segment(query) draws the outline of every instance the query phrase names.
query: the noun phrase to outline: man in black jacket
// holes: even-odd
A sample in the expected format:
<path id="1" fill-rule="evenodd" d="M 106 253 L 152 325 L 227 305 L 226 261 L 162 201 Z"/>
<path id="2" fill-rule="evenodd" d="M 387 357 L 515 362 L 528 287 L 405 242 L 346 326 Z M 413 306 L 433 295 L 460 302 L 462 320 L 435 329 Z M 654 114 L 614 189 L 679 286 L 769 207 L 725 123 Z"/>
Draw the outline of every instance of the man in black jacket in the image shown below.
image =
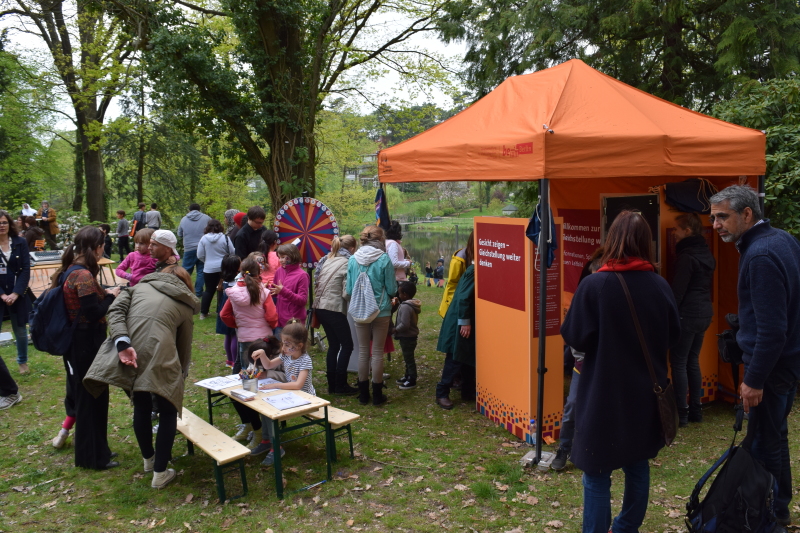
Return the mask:
<path id="1" fill-rule="evenodd" d="M 236 235 L 234 242 L 235 252 L 241 259 L 245 259 L 252 252 L 259 251 L 259 247 L 262 237 L 262 229 L 266 216 L 264 209 L 259 206 L 252 206 L 247 213 L 247 224 L 242 226 Z"/>
<path id="2" fill-rule="evenodd" d="M 739 252 L 738 309 L 740 326 L 736 339 L 743 353 L 745 373 L 740 389 L 744 410 L 750 413 L 748 433 L 753 432 L 755 436 L 751 449 L 752 454 L 772 473 L 779 485 L 775 499 L 775 513 L 781 526 L 788 526 L 791 521 L 789 510 L 792 489 L 787 419 L 792 407 L 800 373 L 800 242 L 785 231 L 771 227 L 768 219 L 763 218 L 756 191 L 746 186 L 731 186 L 710 198 L 712 225 L 724 242 L 735 242 Z"/>

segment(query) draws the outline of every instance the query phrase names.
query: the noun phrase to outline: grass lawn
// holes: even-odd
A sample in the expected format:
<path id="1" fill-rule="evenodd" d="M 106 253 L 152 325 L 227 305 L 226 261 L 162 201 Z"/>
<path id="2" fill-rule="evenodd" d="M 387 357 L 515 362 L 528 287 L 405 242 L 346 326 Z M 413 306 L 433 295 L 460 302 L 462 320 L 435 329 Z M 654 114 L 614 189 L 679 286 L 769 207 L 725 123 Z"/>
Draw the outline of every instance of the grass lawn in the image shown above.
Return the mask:
<path id="1" fill-rule="evenodd" d="M 325 394 L 324 355 L 313 350 L 315 388 L 334 405 L 363 415 L 353 426 L 357 457 L 350 460 L 343 440 L 338 443 L 340 461 L 334 465 L 334 481 L 276 501 L 273 471 L 260 466 L 261 457 L 246 460 L 250 496 L 219 506 L 209 460 L 199 450 L 194 457 L 185 456 L 186 443 L 179 433 L 173 451 L 178 480 L 161 492 L 150 488 L 151 474 L 145 475 L 132 429 L 132 410 L 123 391 L 112 389 L 108 432 L 112 450 L 119 452 L 120 467 L 103 473 L 73 468 L 72 436 L 63 450 L 55 450 L 50 444 L 63 418 L 64 371 L 61 359 L 32 351 L 29 359 L 30 375 L 18 376 L 13 345 L 0 348 L 0 353 L 18 381 L 23 402 L 0 414 L 0 530 L 16 532 L 60 531 L 251 532 L 406 531 L 555 532 L 580 530 L 582 498 L 581 473 L 571 465 L 562 473 L 523 470 L 518 462 L 529 448 L 451 394 L 457 408 L 444 412 L 432 402 L 443 356 L 434 349 L 441 321 L 436 312 L 442 290 L 420 287 L 419 294 L 423 302 L 420 344 L 417 354 L 421 382 L 416 390 L 398 391 L 393 381 L 403 373 L 402 356 L 394 355 L 386 367 L 390 375 L 389 403 L 383 407 L 360 406 L 355 398 L 329 397 Z M 706 422 L 682 430 L 673 446 L 651 462 L 651 501 L 642 532 L 683 531 L 683 507 L 696 481 L 730 443 L 732 412 L 727 404 L 714 404 L 705 411 Z M 205 390 L 191 384 L 195 381 L 225 373 L 222 338 L 214 334 L 214 318 L 196 322 L 193 362 L 186 389 L 186 407 L 207 420 Z M 288 492 L 324 478 L 323 442 L 320 435 L 286 445 L 284 473 Z M 217 409 L 214 419 L 220 429 L 232 434 L 238 419 L 230 405 Z M 614 475 L 612 508 L 618 512 L 623 485 L 622 476 Z M 227 478 L 228 491 L 236 493 L 238 478 Z M 795 453 L 798 439 L 790 432 Z M 790 420 L 792 427 L 798 418 L 794 412 Z"/>

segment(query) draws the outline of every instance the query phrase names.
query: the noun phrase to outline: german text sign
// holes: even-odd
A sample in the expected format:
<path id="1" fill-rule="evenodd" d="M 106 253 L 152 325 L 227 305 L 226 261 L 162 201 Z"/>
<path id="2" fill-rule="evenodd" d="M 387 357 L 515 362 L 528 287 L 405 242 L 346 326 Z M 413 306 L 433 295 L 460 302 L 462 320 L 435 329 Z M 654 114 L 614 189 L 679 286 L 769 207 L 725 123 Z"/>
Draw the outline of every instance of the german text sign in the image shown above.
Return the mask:
<path id="1" fill-rule="evenodd" d="M 475 227 L 477 243 L 475 258 L 478 280 L 478 298 L 504 306 L 526 312 L 525 269 L 525 230 L 524 226 L 486 223 L 477 223 Z"/>

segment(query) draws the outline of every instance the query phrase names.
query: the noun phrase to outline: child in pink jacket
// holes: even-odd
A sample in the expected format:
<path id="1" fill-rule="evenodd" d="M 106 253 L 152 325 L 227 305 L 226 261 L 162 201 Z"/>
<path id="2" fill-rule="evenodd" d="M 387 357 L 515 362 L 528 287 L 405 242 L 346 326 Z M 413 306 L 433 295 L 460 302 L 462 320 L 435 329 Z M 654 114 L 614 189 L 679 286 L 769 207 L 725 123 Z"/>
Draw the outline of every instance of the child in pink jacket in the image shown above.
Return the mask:
<path id="1" fill-rule="evenodd" d="M 157 264 L 157 259 L 151 257 L 148 248 L 150 241 L 150 237 L 155 230 L 149 229 L 142 229 L 136 233 L 134 238 L 135 248 L 135 252 L 127 255 L 117 268 L 115 272 L 117 276 L 128 280 L 131 287 L 135 285 L 146 275 L 154 272 Z M 130 268 L 131 272 L 125 272 Z"/>
<path id="2" fill-rule="evenodd" d="M 246 355 L 251 342 L 262 340 L 273 334 L 273 328 L 278 324 L 278 315 L 272 300 L 260 281 L 260 267 L 254 256 L 249 256 L 242 261 L 240 269 L 241 278 L 236 285 L 225 290 L 228 299 L 220 317 L 225 321 L 229 305 L 236 323 L 239 356 L 239 360 L 234 367 L 234 373 L 238 372 L 240 368 L 249 366 L 251 361 Z"/>
<path id="3" fill-rule="evenodd" d="M 277 295 L 278 331 L 275 335 L 279 335 L 280 329 L 293 318 L 304 324 L 306 318 L 306 307 L 308 299 L 309 285 L 309 275 L 300 267 L 301 256 L 297 247 L 292 244 L 281 244 L 276 251 L 282 266 L 276 274 L 270 289 L 271 294 Z"/>

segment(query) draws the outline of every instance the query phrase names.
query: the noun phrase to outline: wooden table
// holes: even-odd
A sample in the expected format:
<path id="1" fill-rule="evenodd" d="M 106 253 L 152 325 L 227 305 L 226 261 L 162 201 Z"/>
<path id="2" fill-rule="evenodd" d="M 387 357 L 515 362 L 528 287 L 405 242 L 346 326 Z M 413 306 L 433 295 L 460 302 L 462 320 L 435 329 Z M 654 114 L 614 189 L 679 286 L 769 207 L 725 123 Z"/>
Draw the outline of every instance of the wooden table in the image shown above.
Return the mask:
<path id="1" fill-rule="evenodd" d="M 298 492 L 331 480 L 332 476 L 332 451 L 328 436 L 330 431 L 328 416 L 328 408 L 330 402 L 322 398 L 297 390 L 289 391 L 283 390 L 259 391 L 256 398 L 250 401 L 241 401 L 231 395 L 231 390 L 243 388 L 241 383 L 216 392 L 207 388 L 207 394 L 209 413 L 209 420 L 213 425 L 213 407 L 219 405 L 219 401 L 214 401 L 214 397 L 224 396 L 240 403 L 267 417 L 272 421 L 274 439 L 272 446 L 274 451 L 275 485 L 278 499 L 283 499 L 283 490 L 282 461 L 280 455 L 281 435 L 308 427 L 317 426 L 323 428 L 318 431 L 282 441 L 286 443 L 323 432 L 326 454 L 327 479 L 299 489 Z M 262 399 L 266 397 L 290 392 L 312 403 L 290 409 L 280 410 Z M 315 412 L 321 409 L 325 413 L 321 418 L 308 420 L 304 423 L 288 426 L 284 423 L 291 419 Z"/>
<path id="2" fill-rule="evenodd" d="M 51 283 L 51 275 L 62 266 L 59 264 L 45 264 L 41 265 L 36 265 L 31 267 L 31 275 L 29 285 L 35 296 L 37 297 L 49 287 Z M 106 280 L 105 268 L 108 267 L 113 285 L 117 283 L 113 267 L 117 262 L 106 258 L 102 258 L 97 262 L 100 267 L 101 282 Z"/>

